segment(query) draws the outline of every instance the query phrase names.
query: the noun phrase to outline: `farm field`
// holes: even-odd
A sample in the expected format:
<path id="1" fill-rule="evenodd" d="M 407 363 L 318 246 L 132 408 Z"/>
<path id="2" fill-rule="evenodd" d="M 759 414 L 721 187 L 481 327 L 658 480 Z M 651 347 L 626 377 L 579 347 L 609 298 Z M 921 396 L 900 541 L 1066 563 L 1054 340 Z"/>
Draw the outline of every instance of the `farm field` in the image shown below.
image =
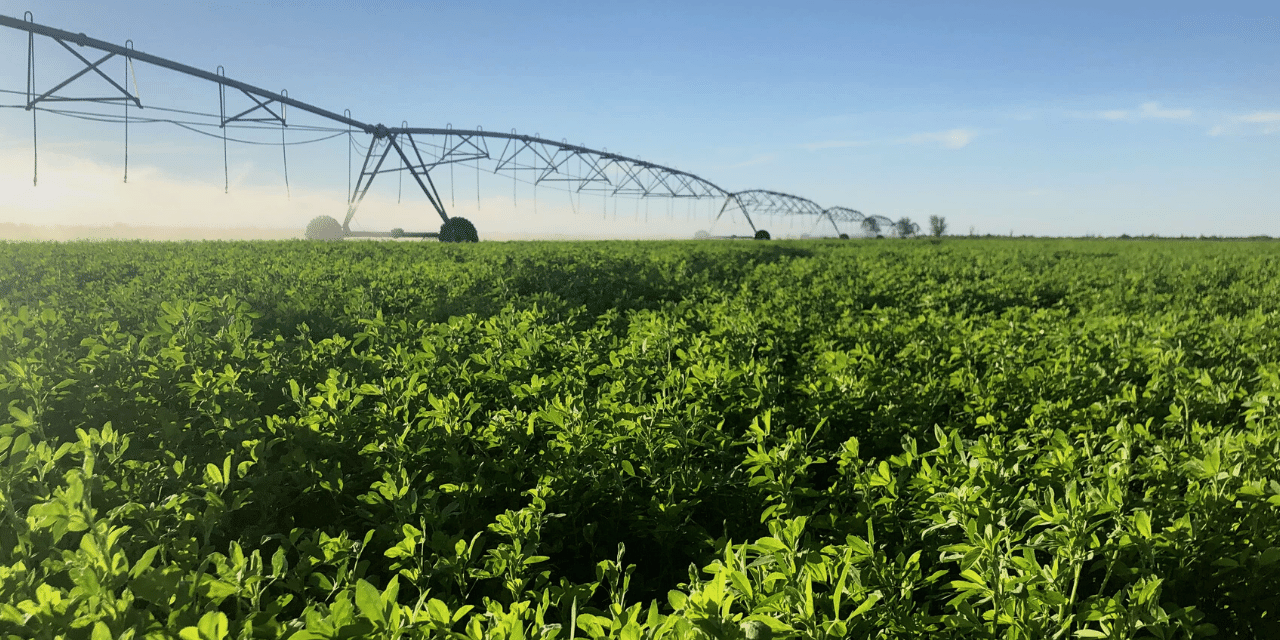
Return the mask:
<path id="1" fill-rule="evenodd" d="M 854 241 L 513 243 L 121 242 L 0 244 L 0 636 L 7 638 L 626 638 L 1280 638 L 1280 243 L 1081 240 Z"/>

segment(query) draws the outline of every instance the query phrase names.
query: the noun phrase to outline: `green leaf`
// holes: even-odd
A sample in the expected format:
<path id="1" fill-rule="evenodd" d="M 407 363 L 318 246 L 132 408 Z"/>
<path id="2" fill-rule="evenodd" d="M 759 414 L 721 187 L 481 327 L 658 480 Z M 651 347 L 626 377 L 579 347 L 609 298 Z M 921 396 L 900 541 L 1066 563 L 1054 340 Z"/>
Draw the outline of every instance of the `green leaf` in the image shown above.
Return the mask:
<path id="1" fill-rule="evenodd" d="M 1211 477 L 1216 475 L 1221 469 L 1221 454 L 1218 446 L 1212 446 L 1202 462 L 1204 473 L 1204 477 Z"/>
<path id="2" fill-rule="evenodd" d="M 185 627 L 179 631 L 179 636 L 184 640 L 225 640 L 228 632 L 228 620 L 225 614 L 219 611 L 205 612 L 195 627 Z"/>
<path id="3" fill-rule="evenodd" d="M 219 602 L 229 597 L 237 594 L 239 590 L 237 586 L 233 583 L 206 575 L 201 582 L 202 591 L 205 596 L 210 599 Z"/>
<path id="4" fill-rule="evenodd" d="M 474 608 L 472 605 L 464 605 L 453 612 L 451 622 L 451 624 L 457 623 L 460 620 Z"/>
<path id="5" fill-rule="evenodd" d="M 381 601 L 381 594 L 377 588 L 363 579 L 358 579 L 355 590 L 355 603 L 364 616 L 382 627 L 386 627 L 386 620 Z"/>
<path id="6" fill-rule="evenodd" d="M 428 601 L 427 606 L 428 612 L 432 619 L 437 621 L 446 627 L 450 626 L 452 620 L 448 606 L 443 601 L 433 598 Z"/>
<path id="7" fill-rule="evenodd" d="M 1280 560 L 1280 547 L 1269 547 L 1261 553 L 1259 557 L 1259 564 L 1262 566 L 1268 566 L 1275 563 Z"/>
<path id="8" fill-rule="evenodd" d="M 197 625 L 203 640 L 224 640 L 228 632 L 228 620 L 225 614 L 219 611 L 212 611 L 204 614 L 201 618 Z"/>
<path id="9" fill-rule="evenodd" d="M 745 621 L 753 621 L 762 624 L 775 633 L 793 633 L 795 629 L 778 619 L 768 616 L 760 614 L 754 614 L 746 618 L 742 626 L 745 627 Z"/>
<path id="10" fill-rule="evenodd" d="M 1061 606 L 1066 605 L 1068 601 L 1067 597 L 1062 594 L 1055 591 L 1041 591 L 1036 593 L 1040 600 L 1051 606 Z"/>
<path id="11" fill-rule="evenodd" d="M 679 591 L 672 590 L 668 592 L 668 601 L 673 610 L 677 612 L 684 610 L 688 600 L 688 595 Z"/>
<path id="12" fill-rule="evenodd" d="M 220 468 L 216 465 L 212 463 L 208 463 L 205 468 L 204 477 L 205 484 L 211 488 L 219 487 L 225 484 L 224 477 Z"/>
<path id="13" fill-rule="evenodd" d="M 23 427 L 29 427 L 34 426 L 34 421 L 30 413 L 22 410 L 15 406 L 9 406 L 9 412 L 16 421 L 16 426 Z"/>
<path id="14" fill-rule="evenodd" d="M 355 622 L 343 625 L 337 629 L 335 634 L 326 637 L 336 640 L 363 640 L 371 636 L 377 629 L 374 624 L 366 620 L 360 620 Z"/>
<path id="15" fill-rule="evenodd" d="M 134 563 L 128 574 L 133 578 L 137 578 L 150 568 L 156 556 L 160 549 L 159 545 L 152 547 L 143 553 L 143 555 Z"/>
<path id="16" fill-rule="evenodd" d="M 1140 510 L 1135 513 L 1135 524 L 1140 534 L 1145 538 L 1149 539 L 1153 537 L 1150 518 L 1147 512 L 1143 510 Z"/>
<path id="17" fill-rule="evenodd" d="M 1136 599 L 1139 604 L 1144 604 L 1152 600 L 1162 583 L 1164 579 L 1148 577 L 1143 579 L 1140 583 L 1140 587 L 1136 596 Z"/>
<path id="18" fill-rule="evenodd" d="M 774 553 L 784 553 L 790 550 L 785 543 L 773 537 L 765 537 L 758 539 L 754 545 L 762 551 Z"/>
<path id="19" fill-rule="evenodd" d="M 14 437 L 7 436 L 0 438 L 0 453 L 7 452 L 11 455 L 23 452 L 30 448 L 31 444 L 31 434 L 23 432 Z"/>
<path id="20" fill-rule="evenodd" d="M 749 598 L 753 597 L 754 591 L 747 576 L 743 572 L 734 570 L 729 573 L 729 578 L 732 585 L 740 592 Z"/>
<path id="21" fill-rule="evenodd" d="M 145 572 L 129 582 L 129 590 L 136 596 L 151 602 L 159 604 L 168 604 L 174 600 L 180 583 L 184 575 L 184 571 L 177 566 L 169 565 L 156 570 Z"/>
<path id="22" fill-rule="evenodd" d="M 864 614 L 877 604 L 882 598 L 881 594 L 877 591 L 869 595 L 846 619 L 850 621 Z"/>
<path id="23" fill-rule="evenodd" d="M 91 640 L 114 640 L 110 630 L 105 623 L 100 620 L 95 622 L 90 636 Z"/>
<path id="24" fill-rule="evenodd" d="M 271 557 L 272 569 L 272 576 L 283 576 L 288 568 L 287 558 L 283 547 L 278 547 Z"/>

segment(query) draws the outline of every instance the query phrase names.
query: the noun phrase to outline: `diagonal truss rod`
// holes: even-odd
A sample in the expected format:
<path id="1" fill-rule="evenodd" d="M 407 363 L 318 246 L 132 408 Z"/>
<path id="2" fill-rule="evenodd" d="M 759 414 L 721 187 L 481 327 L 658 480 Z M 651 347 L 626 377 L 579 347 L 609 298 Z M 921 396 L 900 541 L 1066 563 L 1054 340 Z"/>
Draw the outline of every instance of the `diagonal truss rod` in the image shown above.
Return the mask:
<path id="1" fill-rule="evenodd" d="M 348 210 L 342 225 L 344 231 L 350 232 L 350 222 L 371 186 L 374 178 L 381 173 L 408 170 L 444 222 L 448 222 L 449 218 L 444 208 L 442 199 L 429 175 L 427 168 L 429 163 L 425 162 L 416 142 L 409 134 L 388 134 L 383 136 L 375 136 L 367 151 L 359 174 L 348 202 Z M 383 171 L 382 166 L 393 149 L 402 163 L 400 168 Z M 405 149 L 405 145 L 397 140 L 403 136 L 417 163 L 411 160 Z M 376 154 L 377 161 L 372 160 Z"/>

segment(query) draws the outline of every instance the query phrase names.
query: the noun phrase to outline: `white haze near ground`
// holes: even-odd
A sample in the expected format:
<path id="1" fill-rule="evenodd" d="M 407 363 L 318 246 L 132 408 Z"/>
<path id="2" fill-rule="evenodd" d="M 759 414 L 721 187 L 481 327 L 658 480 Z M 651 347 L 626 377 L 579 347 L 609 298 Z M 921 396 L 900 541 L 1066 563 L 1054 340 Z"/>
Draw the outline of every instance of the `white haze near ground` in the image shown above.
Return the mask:
<path id="1" fill-rule="evenodd" d="M 69 239 L 91 237 L 162 239 L 273 239 L 301 237 L 309 220 L 324 214 L 341 220 L 346 210 L 345 153 L 339 148 L 290 147 L 290 195 L 284 187 L 279 148 L 231 147 L 228 171 L 229 193 L 224 193 L 220 142 L 152 128 L 157 142 L 148 147 L 143 132 L 133 133 L 128 184 L 124 184 L 119 142 L 77 141 L 66 120 L 49 118 L 42 131 L 38 186 L 32 186 L 31 140 L 0 135 L 0 239 Z M 1240 202 L 1224 213 L 1223 193 L 1187 188 L 1145 192 L 1137 202 L 1122 184 L 1100 184 L 1084 193 L 1053 189 L 1030 192 L 978 184 L 955 184 L 946 190 L 896 189 L 899 215 L 907 214 L 924 228 L 940 197 L 947 201 L 949 234 L 966 235 L 975 222 L 975 233 L 1004 235 L 1027 218 L 1036 219 L 1037 236 L 1089 235 L 1102 228 L 1119 203 L 1129 202 L 1122 218 L 1130 234 L 1247 236 L 1261 234 L 1278 235 L 1272 205 L 1276 193 L 1261 181 L 1249 181 L 1233 194 Z M 723 201 L 611 198 L 588 192 L 572 199 L 561 189 L 540 187 L 533 199 L 530 184 L 517 183 L 513 199 L 511 177 L 481 171 L 478 201 L 474 168 L 457 166 L 451 191 L 447 168 L 432 172 L 449 214 L 467 218 L 477 226 L 481 240 L 644 238 L 689 238 L 702 229 L 717 235 L 751 235 L 751 229 L 736 212 L 712 223 Z M 401 187 L 395 174 L 380 176 L 353 220 L 351 229 L 367 231 L 438 231 L 441 220 L 407 174 Z M 807 217 L 757 218 L 756 224 L 778 238 L 833 234 L 830 226 Z"/>
<path id="2" fill-rule="evenodd" d="M 257 169 L 254 162 L 233 162 L 229 169 L 230 186 L 225 194 L 222 183 L 181 178 L 152 165 L 131 163 L 128 184 L 124 183 L 122 165 L 98 162 L 81 156 L 41 149 L 38 185 L 32 185 L 32 154 L 6 145 L 0 153 L 0 223 L 64 229 L 59 233 L 34 233 L 41 238 L 76 237 L 76 229 L 122 226 L 151 228 L 134 235 L 153 239 L 165 229 L 175 238 L 300 238 L 310 219 L 323 214 L 341 220 L 346 212 L 345 184 L 338 188 L 295 184 L 287 196 L 283 184 L 262 184 L 251 179 Z M 514 203 L 509 179 L 482 172 L 481 200 L 476 199 L 474 169 L 458 168 L 456 177 L 465 177 L 451 201 L 445 173 L 435 176 L 450 215 L 471 219 L 485 240 L 549 238 L 690 238 L 700 229 L 726 234 L 750 234 L 750 230 L 740 217 L 711 222 L 722 203 L 719 199 L 689 200 L 607 198 L 587 193 L 573 199 L 563 190 L 539 187 L 535 200 L 528 184 L 518 183 Z M 385 231 L 398 227 L 411 231 L 438 231 L 441 220 L 418 188 L 407 176 L 401 196 L 396 176 L 380 176 L 351 223 L 352 230 Z M 775 237 L 810 233 L 813 221 L 770 220 Z M 489 193 L 505 186 L 506 196 Z"/>

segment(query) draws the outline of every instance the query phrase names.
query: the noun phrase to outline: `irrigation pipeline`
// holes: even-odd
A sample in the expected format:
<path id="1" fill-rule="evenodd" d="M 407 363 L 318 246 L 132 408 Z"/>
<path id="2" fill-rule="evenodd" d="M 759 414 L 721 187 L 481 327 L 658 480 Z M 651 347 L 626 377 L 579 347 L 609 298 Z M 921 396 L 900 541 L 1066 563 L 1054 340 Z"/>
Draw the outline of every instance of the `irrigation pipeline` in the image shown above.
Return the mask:
<path id="1" fill-rule="evenodd" d="M 274 92 L 227 77 L 221 66 L 213 73 L 134 49 L 131 41 L 122 46 L 36 23 L 29 11 L 21 19 L 0 15 L 0 25 L 28 33 L 27 90 L 5 92 L 26 98 L 21 105 L 2 105 L 32 112 L 33 148 L 38 149 L 36 114 L 41 112 L 102 122 L 126 124 L 126 159 L 129 124 L 166 123 L 223 140 L 225 170 L 227 142 L 280 146 L 287 171 L 287 146 L 320 142 L 347 134 L 349 151 L 354 148 L 365 157 L 349 193 L 348 208 L 339 236 L 388 234 L 350 231 L 351 221 L 377 175 L 408 172 L 444 222 L 441 233 L 398 233 L 402 236 L 445 238 L 451 220 L 429 172 L 449 164 L 452 190 L 452 165 L 475 166 L 478 175 L 481 161 L 493 162 L 490 173 L 509 173 L 515 183 L 522 174 L 535 186 L 557 184 L 572 193 L 594 192 L 609 196 L 725 199 L 716 220 L 728 213 L 740 212 L 758 238 L 769 236 L 757 227 L 752 215 L 816 216 L 818 221 L 828 220 L 839 234 L 837 221 L 865 223 L 860 213 L 855 221 L 842 206 L 825 209 L 808 199 L 786 193 L 757 189 L 730 191 L 693 173 L 623 155 L 532 135 L 475 129 L 411 127 L 404 122 L 398 127 L 366 123 L 352 117 L 349 110 L 339 114 L 288 96 L 288 91 Z M 134 60 L 218 84 L 218 114 L 143 105 L 132 69 Z M 84 64 L 84 68 L 42 93 L 36 87 L 35 38 L 39 35 L 51 39 Z M 110 96 L 85 98 L 64 96 L 58 92 L 82 76 L 97 74 L 113 89 Z M 280 142 L 262 142 L 230 137 L 228 129 L 279 129 Z M 61 101 L 125 105 L 124 115 L 50 106 Z M 291 108 L 317 116 L 342 127 L 305 126 L 286 122 L 286 109 Z M 101 70 L 102 64 L 116 56 L 126 60 L 124 87 Z M 285 129 L 326 135 L 288 141 Z M 176 117 L 142 116 L 128 113 L 130 106 Z M 92 62 L 71 45 L 107 54 Z M 367 145 L 359 144 L 352 135 L 356 130 L 371 137 Z M 476 235 L 469 222 L 458 219 L 464 234 Z M 242 101 L 241 107 L 228 108 L 228 94 Z M 390 155 L 394 161 L 383 168 Z M 38 172 L 38 155 L 33 168 Z"/>

